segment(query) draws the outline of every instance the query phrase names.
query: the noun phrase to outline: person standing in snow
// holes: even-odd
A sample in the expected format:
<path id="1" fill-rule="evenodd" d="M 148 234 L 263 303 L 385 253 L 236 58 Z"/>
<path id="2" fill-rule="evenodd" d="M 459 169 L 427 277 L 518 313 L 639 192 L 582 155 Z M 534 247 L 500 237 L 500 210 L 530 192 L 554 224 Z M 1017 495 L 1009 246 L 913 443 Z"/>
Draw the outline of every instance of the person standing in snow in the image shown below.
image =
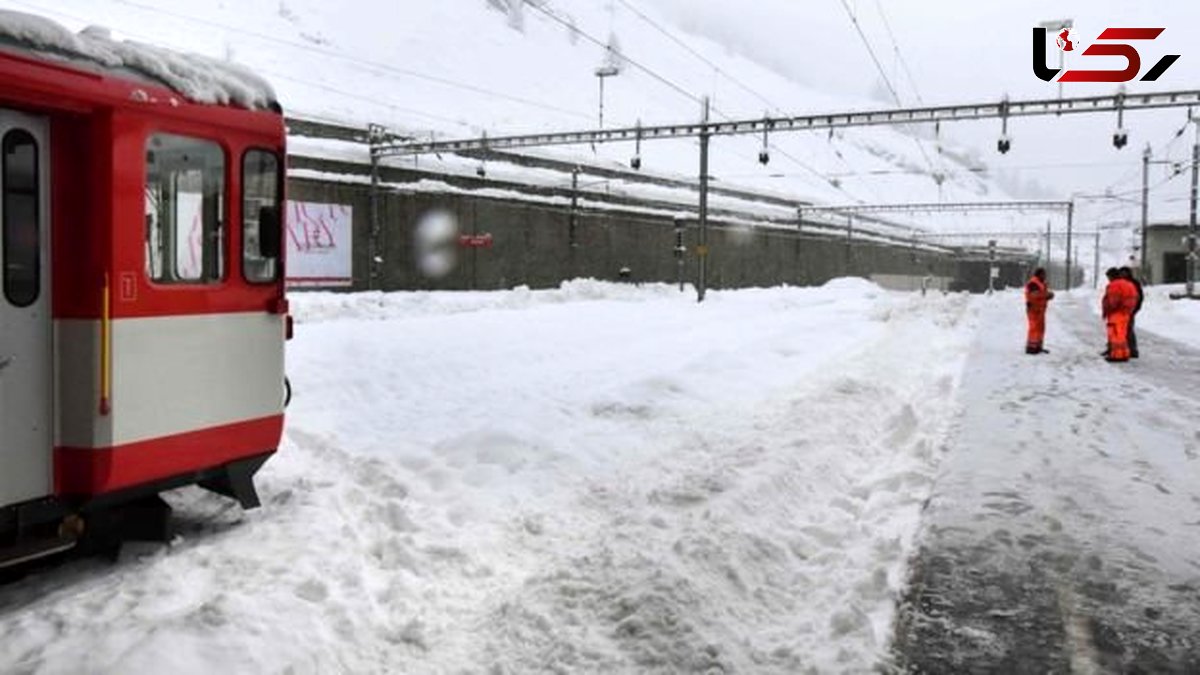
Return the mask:
<path id="1" fill-rule="evenodd" d="M 1110 268 L 1107 273 L 1109 280 L 1102 302 L 1102 314 L 1106 324 L 1108 340 L 1108 348 L 1105 354 L 1105 359 L 1110 362 L 1124 362 L 1130 360 L 1130 347 L 1128 341 L 1128 329 L 1130 320 L 1137 303 L 1137 292 L 1132 282 L 1122 277 L 1118 269 Z"/>
<path id="2" fill-rule="evenodd" d="M 1136 317 L 1143 305 L 1144 299 L 1144 291 L 1142 283 L 1136 278 L 1131 268 L 1126 266 L 1119 269 L 1121 277 L 1129 281 L 1135 289 L 1137 294 L 1137 301 L 1130 318 L 1128 329 L 1128 341 L 1131 358 L 1135 359 L 1139 358 L 1138 343 L 1136 333 Z"/>
<path id="3" fill-rule="evenodd" d="M 1043 347 L 1045 331 L 1045 320 L 1048 303 L 1054 297 L 1054 293 L 1047 288 L 1046 281 L 1046 272 L 1044 268 L 1037 268 L 1025 287 L 1025 296 L 1028 327 L 1026 353 L 1031 354 L 1049 353 Z"/>

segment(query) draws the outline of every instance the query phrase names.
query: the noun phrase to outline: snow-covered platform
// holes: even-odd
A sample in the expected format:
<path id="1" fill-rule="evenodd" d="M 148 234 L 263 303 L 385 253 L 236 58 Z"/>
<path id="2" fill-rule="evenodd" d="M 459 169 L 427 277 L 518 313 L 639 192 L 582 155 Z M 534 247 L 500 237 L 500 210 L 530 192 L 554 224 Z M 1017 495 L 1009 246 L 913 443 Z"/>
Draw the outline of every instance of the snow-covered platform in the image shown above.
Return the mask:
<path id="1" fill-rule="evenodd" d="M 295 391 L 285 445 L 261 475 L 262 510 L 244 513 L 198 491 L 170 495 L 183 530 L 171 547 L 128 551 L 118 565 L 78 562 L 0 589 L 0 672 L 196 673 L 493 673 L 868 672 L 884 656 L 922 505 L 930 493 L 974 324 L 973 297 L 890 293 L 861 280 L 840 280 L 824 287 L 712 292 L 703 305 L 673 287 L 574 282 L 556 290 L 483 293 L 293 294 L 298 325 L 287 359 Z"/>
<path id="2" fill-rule="evenodd" d="M 1142 361 L 1117 367 L 1098 360 L 1102 334 L 1089 297 L 1061 298 L 1051 312 L 1048 357 L 1024 356 L 1021 297 L 889 293 L 860 280 L 839 280 L 825 287 L 713 292 L 703 305 L 673 287 L 574 282 L 555 290 L 476 293 L 294 294 L 298 330 L 287 359 L 295 390 L 284 447 L 260 476 L 264 508 L 247 514 L 196 490 L 171 495 L 181 534 L 170 546 L 129 550 L 118 564 L 78 561 L 0 588 L 0 672 L 196 673 L 225 672 L 753 673 L 872 672 L 902 661 L 935 672 L 1051 672 L 1189 668 L 1194 666 L 1200 531 L 1200 442 L 1195 429 L 1199 350 L 1145 334 Z M 1189 309 L 1148 304 L 1146 327 L 1158 330 L 1192 318 Z M 889 649 L 900 600 L 900 649 Z"/>
<path id="3" fill-rule="evenodd" d="M 1047 356 L 1031 357 L 1022 354 L 1022 315 L 1007 298 L 1000 298 L 984 311 L 980 333 L 963 377 L 962 416 L 925 518 L 911 587 L 902 606 L 895 649 L 902 663 L 920 672 L 1200 672 L 1200 436 L 1196 424 L 1200 411 L 1200 350 L 1141 331 L 1142 359 L 1126 364 L 1107 364 L 1097 356 L 1105 339 L 1091 299 L 1080 292 L 1051 310 Z"/>

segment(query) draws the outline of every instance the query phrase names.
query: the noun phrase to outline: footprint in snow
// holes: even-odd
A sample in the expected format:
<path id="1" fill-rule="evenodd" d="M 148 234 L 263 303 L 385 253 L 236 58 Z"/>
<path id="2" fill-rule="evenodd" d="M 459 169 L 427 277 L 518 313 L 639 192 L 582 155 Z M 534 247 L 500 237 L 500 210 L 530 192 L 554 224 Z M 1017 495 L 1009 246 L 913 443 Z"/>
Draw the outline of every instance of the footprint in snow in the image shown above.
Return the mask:
<path id="1" fill-rule="evenodd" d="M 302 599 L 315 603 L 320 603 L 325 601 L 329 596 L 329 590 L 325 583 L 316 579 L 310 579 L 296 586 L 294 590 L 295 594 Z"/>

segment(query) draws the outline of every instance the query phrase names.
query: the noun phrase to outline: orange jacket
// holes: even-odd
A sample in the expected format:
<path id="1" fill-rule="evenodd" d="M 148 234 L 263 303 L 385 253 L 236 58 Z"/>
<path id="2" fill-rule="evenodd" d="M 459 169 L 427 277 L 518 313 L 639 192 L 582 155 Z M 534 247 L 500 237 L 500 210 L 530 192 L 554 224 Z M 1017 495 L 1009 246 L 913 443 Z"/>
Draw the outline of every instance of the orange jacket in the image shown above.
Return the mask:
<path id="1" fill-rule="evenodd" d="M 1048 290 L 1044 281 L 1035 276 L 1031 277 L 1025 288 L 1025 297 L 1027 310 L 1034 311 L 1045 311 L 1050 300 L 1054 298 L 1054 293 Z"/>
<path id="2" fill-rule="evenodd" d="M 1129 280 L 1122 278 L 1111 280 L 1108 285 L 1102 301 L 1102 315 L 1106 318 L 1112 314 L 1120 313 L 1132 314 L 1138 303 L 1138 294 L 1136 286 Z"/>

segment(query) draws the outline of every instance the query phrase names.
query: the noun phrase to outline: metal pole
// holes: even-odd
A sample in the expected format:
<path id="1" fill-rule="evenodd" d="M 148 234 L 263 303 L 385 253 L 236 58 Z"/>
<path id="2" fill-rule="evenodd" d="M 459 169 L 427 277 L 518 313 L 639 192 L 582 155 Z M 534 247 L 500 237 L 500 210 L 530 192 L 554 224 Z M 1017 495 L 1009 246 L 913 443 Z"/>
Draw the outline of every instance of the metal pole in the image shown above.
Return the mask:
<path id="1" fill-rule="evenodd" d="M 1069 290 L 1073 287 L 1072 268 L 1072 242 L 1074 205 L 1072 201 L 1068 207 L 1067 224 L 1066 253 L 1066 278 L 1065 289 Z"/>
<path id="2" fill-rule="evenodd" d="M 569 246 L 572 250 L 577 248 L 577 222 L 578 200 L 578 191 L 580 170 L 577 165 L 572 171 L 571 202 L 569 216 Z"/>
<path id="3" fill-rule="evenodd" d="M 1099 230 L 1095 234 L 1094 261 L 1093 286 L 1094 290 L 1098 288 L 1098 281 L 1100 270 L 1100 256 L 1101 234 Z"/>
<path id="4" fill-rule="evenodd" d="M 599 87 L 599 128 L 603 130 L 604 124 L 604 83 L 605 77 L 602 75 L 598 75 Z"/>
<path id="5" fill-rule="evenodd" d="M 996 252 L 997 240 L 989 240 L 989 257 L 988 284 L 987 293 L 990 295 L 994 293 L 994 286 L 995 276 L 993 271 L 995 267 L 996 259 Z"/>
<path id="6" fill-rule="evenodd" d="M 853 238 L 854 234 L 853 225 L 853 216 L 848 214 L 847 219 L 846 261 L 846 273 L 848 277 L 854 273 L 853 243 Z"/>
<path id="7" fill-rule="evenodd" d="M 380 139 L 382 127 L 371 124 L 368 129 L 369 142 L 372 147 L 370 162 L 371 175 L 370 198 L 370 235 L 368 241 L 368 269 L 367 290 L 373 290 L 376 286 L 376 280 L 379 273 L 379 264 L 378 239 L 380 228 L 379 190 L 380 186 L 380 158 L 374 150 L 375 145 Z"/>
<path id="8" fill-rule="evenodd" d="M 699 220 L 698 271 L 698 302 L 704 302 L 707 287 L 707 275 L 708 243 L 707 234 L 709 175 L 709 145 L 711 135 L 708 128 L 710 104 L 710 99 L 706 96 L 703 100 L 703 126 L 700 136 L 700 175 Z"/>
<path id="9" fill-rule="evenodd" d="M 1200 181 L 1200 120 L 1192 119 L 1196 126 L 1196 139 L 1193 146 L 1192 161 L 1192 178 L 1190 196 L 1190 205 L 1186 293 L 1188 297 L 1193 297 L 1194 293 L 1197 251 L 1197 209 L 1198 181 Z"/>
<path id="10" fill-rule="evenodd" d="M 1061 73 L 1065 66 L 1065 53 L 1061 48 L 1059 51 L 1060 60 L 1059 58 L 1059 72 Z M 1063 84 L 1060 77 L 1058 84 L 1058 98 L 1061 104 L 1063 96 Z"/>
<path id="11" fill-rule="evenodd" d="M 1148 205 L 1149 191 L 1148 174 L 1151 155 L 1151 147 L 1148 142 L 1143 154 L 1142 191 L 1141 238 L 1140 263 L 1140 275 L 1144 281 L 1149 282 L 1147 263 L 1148 223 Z"/>
<path id="12" fill-rule="evenodd" d="M 1047 220 L 1045 249 L 1046 253 L 1043 265 L 1047 270 L 1049 282 L 1052 286 L 1053 283 L 1049 276 L 1052 272 L 1051 265 L 1052 261 L 1051 257 L 1052 229 L 1052 221 L 1048 218 Z"/>
<path id="13" fill-rule="evenodd" d="M 685 292 L 685 282 L 684 275 L 686 246 L 684 244 L 685 223 L 681 218 L 675 217 L 674 224 L 675 246 L 673 251 L 676 261 L 678 286 L 681 293 Z"/>

